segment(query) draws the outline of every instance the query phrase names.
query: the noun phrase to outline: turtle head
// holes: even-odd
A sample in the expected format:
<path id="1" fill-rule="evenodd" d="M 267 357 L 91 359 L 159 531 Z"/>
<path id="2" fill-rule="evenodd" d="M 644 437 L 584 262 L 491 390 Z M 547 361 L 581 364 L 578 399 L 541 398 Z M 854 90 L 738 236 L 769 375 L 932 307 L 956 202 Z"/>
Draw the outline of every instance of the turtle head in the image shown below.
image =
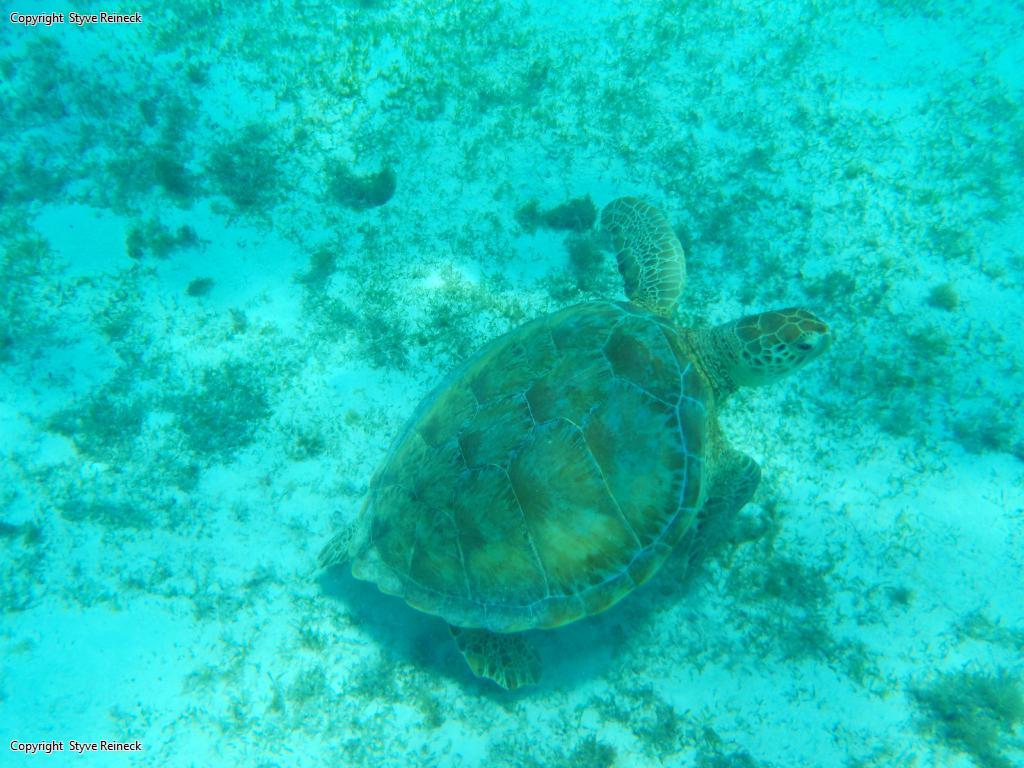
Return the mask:
<path id="1" fill-rule="evenodd" d="M 741 386 L 753 386 L 771 383 L 802 367 L 818 357 L 830 347 L 832 336 L 829 326 L 812 313 L 799 308 L 790 308 L 751 315 L 716 328 L 709 332 L 710 352 L 709 371 L 723 393 Z"/>

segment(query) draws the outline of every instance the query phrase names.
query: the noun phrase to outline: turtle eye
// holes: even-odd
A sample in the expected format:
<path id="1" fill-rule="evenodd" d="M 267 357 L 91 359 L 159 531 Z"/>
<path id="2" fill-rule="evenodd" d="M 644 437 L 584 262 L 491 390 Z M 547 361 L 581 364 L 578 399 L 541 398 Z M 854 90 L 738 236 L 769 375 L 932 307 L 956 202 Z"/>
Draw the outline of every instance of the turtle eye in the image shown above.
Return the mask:
<path id="1" fill-rule="evenodd" d="M 796 345 L 798 349 L 804 351 L 808 351 L 812 350 L 813 346 L 805 342 L 801 342 Z"/>

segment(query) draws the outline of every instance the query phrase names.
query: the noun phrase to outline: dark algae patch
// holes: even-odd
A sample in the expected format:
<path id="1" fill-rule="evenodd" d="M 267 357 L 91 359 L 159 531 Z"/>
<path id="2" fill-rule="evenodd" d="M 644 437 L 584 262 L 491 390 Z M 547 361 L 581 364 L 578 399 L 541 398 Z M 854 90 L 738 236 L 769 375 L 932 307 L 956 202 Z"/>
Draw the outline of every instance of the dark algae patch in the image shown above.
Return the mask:
<path id="1" fill-rule="evenodd" d="M 258 125 L 249 125 L 231 140 L 217 146 L 211 153 L 207 167 L 208 176 L 214 190 L 228 198 L 241 211 L 250 211 L 267 207 L 276 202 L 281 170 L 278 161 L 279 153 L 273 144 L 273 136 L 268 128 Z"/>
<path id="2" fill-rule="evenodd" d="M 129 257 L 136 260 L 151 256 L 161 259 L 166 259 L 175 251 L 198 246 L 201 242 L 194 229 L 186 224 L 173 231 L 157 219 L 147 219 L 132 224 L 126 232 L 125 241 L 126 251 Z"/>
<path id="3" fill-rule="evenodd" d="M 952 284 L 947 282 L 936 286 L 932 289 L 928 297 L 927 302 L 932 307 L 949 312 L 955 311 L 960 305 L 960 301 L 959 296 L 955 288 Z"/>
<path id="4" fill-rule="evenodd" d="M 214 284 L 214 280 L 210 278 L 196 278 L 189 282 L 186 291 L 189 296 L 196 297 L 206 296 L 212 289 Z"/>
<path id="5" fill-rule="evenodd" d="M 327 168 L 328 193 L 331 199 L 348 208 L 355 210 L 365 210 L 383 205 L 389 201 L 396 190 L 397 180 L 394 171 L 389 167 L 384 167 L 377 173 L 366 175 L 357 175 L 344 165 L 335 164 Z"/>
<path id="6" fill-rule="evenodd" d="M 309 265 L 307 270 L 295 276 L 296 282 L 318 290 L 323 290 L 326 284 L 337 269 L 337 255 L 334 249 L 327 247 L 323 247 L 312 253 L 309 259 Z"/>
<path id="7" fill-rule="evenodd" d="M 572 276 L 579 290 L 594 290 L 602 275 L 601 269 L 604 265 L 604 256 L 595 236 L 589 235 L 572 234 L 567 237 L 566 244 Z"/>
<path id="8" fill-rule="evenodd" d="M 135 441 L 140 434 L 151 406 L 147 399 L 135 395 L 131 389 L 131 383 L 123 371 L 119 371 L 109 384 L 52 415 L 47 424 L 47 428 L 72 440 L 77 450 L 89 457 L 108 460 L 130 455 Z"/>
<path id="9" fill-rule="evenodd" d="M 576 232 L 584 232 L 592 228 L 596 220 L 598 210 L 588 194 L 584 197 L 571 199 L 564 203 L 549 209 L 541 209 L 537 200 L 530 200 L 516 211 L 515 218 L 524 231 L 531 233 L 540 227 L 557 230 L 566 230 Z"/>
<path id="10" fill-rule="evenodd" d="M 154 523 L 153 516 L 145 505 L 128 501 L 120 501 L 104 498 L 90 498 L 86 495 L 71 495 L 60 508 L 61 517 L 75 523 L 89 522 L 108 528 L 114 528 L 138 530 L 146 530 L 152 527 Z"/>
<path id="11" fill-rule="evenodd" d="M 588 736 L 581 741 L 572 752 L 568 764 L 572 768 L 611 768 L 615 765 L 616 751 L 612 746 L 592 736 Z"/>
<path id="12" fill-rule="evenodd" d="M 179 423 L 190 449 L 200 455 L 221 455 L 230 454 L 252 442 L 259 427 L 271 412 L 264 381 L 255 369 L 243 363 L 231 361 L 203 372 L 198 386 L 180 400 Z"/>
<path id="13" fill-rule="evenodd" d="M 933 735 L 949 749 L 969 755 L 979 768 L 1015 768 L 1024 762 L 1024 742 L 1020 738 L 1021 727 L 1024 722 L 1024 695 L 1019 680 L 1003 669 L 991 674 L 960 672 L 944 675 L 925 686 L 911 690 L 911 696 L 922 714 L 921 729 L 928 734 Z"/>

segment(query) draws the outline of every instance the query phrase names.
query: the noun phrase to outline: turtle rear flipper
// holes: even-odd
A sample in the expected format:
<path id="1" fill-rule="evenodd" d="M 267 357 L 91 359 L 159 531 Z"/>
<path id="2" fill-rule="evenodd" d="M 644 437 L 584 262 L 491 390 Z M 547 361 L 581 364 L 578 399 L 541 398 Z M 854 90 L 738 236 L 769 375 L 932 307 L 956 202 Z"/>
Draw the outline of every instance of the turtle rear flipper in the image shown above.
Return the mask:
<path id="1" fill-rule="evenodd" d="M 540 676 L 540 659 L 534 648 L 520 634 L 501 634 L 479 629 L 467 629 L 448 625 L 451 633 L 470 668 L 476 676 L 492 680 L 506 690 L 514 690 L 522 686 L 536 683 Z"/>
<path id="2" fill-rule="evenodd" d="M 323 569 L 335 565 L 343 564 L 349 560 L 352 543 L 358 528 L 358 524 L 349 524 L 329 540 L 319 553 L 317 559 L 319 568 Z"/>

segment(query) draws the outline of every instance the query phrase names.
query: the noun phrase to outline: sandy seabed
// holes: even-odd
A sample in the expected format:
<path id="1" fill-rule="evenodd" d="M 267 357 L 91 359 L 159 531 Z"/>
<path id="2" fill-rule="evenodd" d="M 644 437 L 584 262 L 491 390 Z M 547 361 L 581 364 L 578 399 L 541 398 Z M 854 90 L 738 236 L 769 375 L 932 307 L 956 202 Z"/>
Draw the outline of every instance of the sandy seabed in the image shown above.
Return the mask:
<path id="1" fill-rule="evenodd" d="M 1022 169 L 1024 165 L 1024 14 L 1009 3 L 497 3 L 378 2 L 218 8 L 207 3 L 139 4 L 140 25 L 0 27 L 0 451 L 0 719 L 6 765 L 30 761 L 5 742 L 75 742 L 141 742 L 140 754 L 93 753 L 89 765 L 414 766 L 1012 766 L 1024 761 L 1024 506 Z M 738 394 L 722 418 L 732 442 L 761 463 L 765 479 L 725 548 L 693 575 L 672 564 L 613 611 L 537 638 L 546 671 L 540 686 L 509 696 L 471 677 L 441 624 L 337 570 L 317 572 L 314 555 L 334 530 L 354 518 L 372 472 L 419 399 L 484 341 L 554 308 L 623 291 L 613 262 L 585 218 L 550 213 L 603 205 L 621 194 L 641 194 L 664 208 L 687 249 L 689 280 L 679 322 L 703 326 L 774 306 L 807 305 L 831 321 L 837 340 L 827 357 L 779 386 Z"/>

